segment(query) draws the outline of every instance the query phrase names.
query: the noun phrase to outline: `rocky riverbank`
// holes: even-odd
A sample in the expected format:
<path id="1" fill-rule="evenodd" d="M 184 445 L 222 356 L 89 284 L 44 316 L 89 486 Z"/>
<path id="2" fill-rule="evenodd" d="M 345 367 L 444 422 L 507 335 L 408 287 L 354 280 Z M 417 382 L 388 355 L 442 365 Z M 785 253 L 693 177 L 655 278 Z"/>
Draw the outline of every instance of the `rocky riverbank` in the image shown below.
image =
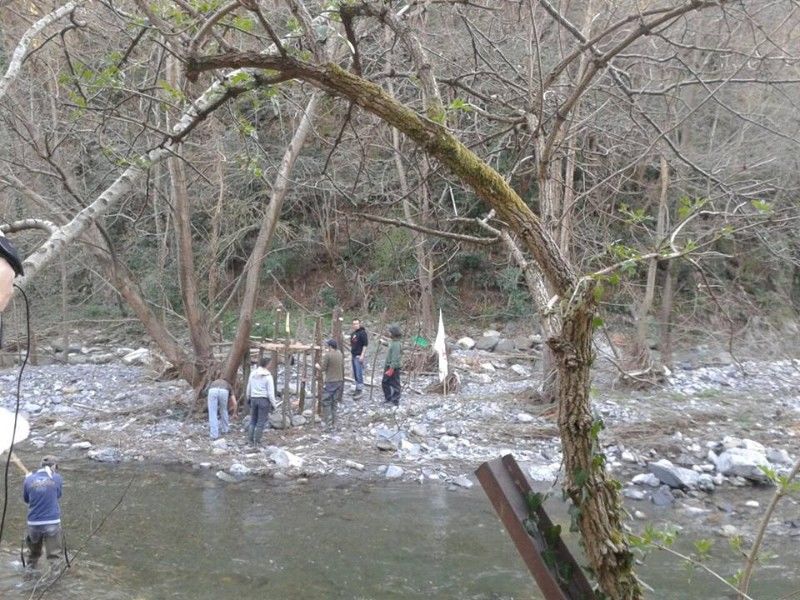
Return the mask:
<path id="1" fill-rule="evenodd" d="M 473 469 L 482 462 L 511 452 L 535 480 L 552 483 L 559 475 L 561 456 L 553 407 L 534 403 L 537 370 L 516 342 L 512 358 L 485 350 L 455 346 L 451 355 L 452 367 L 462 380 L 458 395 L 444 396 L 423 392 L 433 377 L 421 375 L 406 377 L 404 396 L 399 410 L 385 408 L 379 387 L 356 402 L 346 391 L 335 431 L 324 432 L 308 413 L 294 416 L 294 427 L 266 431 L 264 448 L 254 449 L 245 444 L 246 416 L 235 422 L 226 438 L 211 442 L 203 414 L 189 415 L 192 391 L 182 382 L 156 380 L 148 367 L 125 363 L 146 362 L 146 351 L 111 351 L 100 348 L 86 355 L 102 354 L 103 361 L 71 359 L 76 364 L 27 367 L 22 382 L 21 409 L 31 420 L 32 434 L 20 451 L 57 453 L 67 460 L 135 461 L 186 465 L 194 469 L 213 469 L 219 478 L 232 483 L 244 477 L 269 477 L 280 480 L 334 475 L 363 479 L 393 479 L 411 482 L 437 481 L 454 489 L 474 486 Z M 660 388 L 641 393 L 613 389 L 614 374 L 600 369 L 593 392 L 595 411 L 606 427 L 601 437 L 609 468 L 621 482 L 632 513 L 642 519 L 664 506 L 714 528 L 720 535 L 734 535 L 752 525 L 753 496 L 761 497 L 768 482 L 763 467 L 777 474 L 785 473 L 800 450 L 800 361 L 779 360 L 707 365 L 683 362 Z M 13 409 L 16 371 L 8 369 L 0 373 L 1 405 Z M 775 531 L 794 535 L 800 519 L 777 518 Z"/>

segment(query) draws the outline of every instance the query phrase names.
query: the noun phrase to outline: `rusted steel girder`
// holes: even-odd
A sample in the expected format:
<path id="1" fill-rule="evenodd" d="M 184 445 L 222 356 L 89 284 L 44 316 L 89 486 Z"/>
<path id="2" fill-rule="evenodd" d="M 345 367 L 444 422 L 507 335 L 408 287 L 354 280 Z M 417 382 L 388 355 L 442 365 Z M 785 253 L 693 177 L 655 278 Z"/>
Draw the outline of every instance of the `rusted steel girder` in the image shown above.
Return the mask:
<path id="1" fill-rule="evenodd" d="M 478 479 L 535 580 L 547 600 L 595 600 L 596 596 L 581 568 L 567 548 L 541 504 L 528 502 L 530 495 L 534 493 L 529 481 L 511 454 L 482 464 L 475 471 Z"/>

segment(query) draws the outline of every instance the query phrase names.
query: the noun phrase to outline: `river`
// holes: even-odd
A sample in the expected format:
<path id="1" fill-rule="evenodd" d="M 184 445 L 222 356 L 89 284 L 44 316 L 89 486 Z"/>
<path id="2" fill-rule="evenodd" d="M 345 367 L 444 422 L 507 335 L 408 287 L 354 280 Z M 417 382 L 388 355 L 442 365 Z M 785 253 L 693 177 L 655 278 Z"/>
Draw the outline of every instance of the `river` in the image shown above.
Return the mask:
<path id="1" fill-rule="evenodd" d="M 67 484 L 63 504 L 67 537 L 72 553 L 80 549 L 73 566 L 44 597 L 68 600 L 155 600 L 175 598 L 219 600 L 252 597 L 290 599 L 424 599 L 437 598 L 530 600 L 542 598 L 480 488 L 450 491 L 441 485 L 378 484 L 330 479 L 278 484 L 258 479 L 227 485 L 206 471 L 74 463 L 63 472 Z M 640 575 L 658 590 L 651 598 L 728 598 L 721 586 L 699 571 L 689 572 L 684 565 L 661 554 L 650 558 Z M 13 487 L 0 558 L 0 598 L 30 598 L 33 582 L 20 569 L 17 542 L 24 528 L 24 507 Z M 791 550 L 786 561 L 756 586 L 762 598 L 775 599 L 791 593 L 797 580 Z M 90 538 L 89 534 L 106 517 L 105 525 Z M 564 519 L 560 506 L 553 507 L 558 519 Z M 11 486 L 19 486 L 19 475 L 13 474 Z M 109 514 L 121 497 L 119 508 Z"/>

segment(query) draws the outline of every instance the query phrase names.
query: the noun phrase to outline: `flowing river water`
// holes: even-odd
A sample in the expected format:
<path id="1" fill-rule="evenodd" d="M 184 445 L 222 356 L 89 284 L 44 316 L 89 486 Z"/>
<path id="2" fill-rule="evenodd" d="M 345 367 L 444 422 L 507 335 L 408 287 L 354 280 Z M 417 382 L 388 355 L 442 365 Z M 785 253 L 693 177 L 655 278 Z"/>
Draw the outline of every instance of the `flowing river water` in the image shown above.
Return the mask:
<path id="1" fill-rule="evenodd" d="M 64 470 L 66 486 L 63 504 L 67 537 L 72 554 L 80 549 L 72 567 L 43 597 L 64 600 L 156 600 L 174 598 L 205 600 L 260 598 L 293 599 L 540 599 L 540 594 L 481 489 L 449 491 L 441 484 L 419 485 L 357 482 L 330 479 L 300 483 L 274 483 L 253 479 L 230 485 L 216 479 L 212 473 L 175 469 L 77 463 Z M 656 590 L 650 598 L 731 598 L 720 585 L 706 575 L 662 554 L 650 558 L 639 573 Z M 17 476 L 11 478 L 10 504 L 0 554 L 0 599 L 39 597 L 34 578 L 22 571 L 17 554 L 25 517 Z M 754 590 L 755 597 L 776 600 L 797 590 L 796 539 L 784 540 L 786 555 L 776 567 L 761 576 Z M 568 530 L 563 506 L 556 504 L 550 509 Z M 86 539 L 106 519 L 100 531 Z M 120 507 L 108 515 L 120 498 Z"/>

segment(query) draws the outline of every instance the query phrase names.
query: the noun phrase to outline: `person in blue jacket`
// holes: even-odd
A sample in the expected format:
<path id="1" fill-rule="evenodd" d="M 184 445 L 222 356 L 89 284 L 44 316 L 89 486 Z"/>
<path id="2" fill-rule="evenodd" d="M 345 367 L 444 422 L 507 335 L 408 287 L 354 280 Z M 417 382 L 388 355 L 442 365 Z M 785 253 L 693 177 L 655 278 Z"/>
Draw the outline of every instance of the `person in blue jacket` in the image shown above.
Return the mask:
<path id="1" fill-rule="evenodd" d="M 35 566 L 42 553 L 42 547 L 45 547 L 47 559 L 59 558 L 62 545 L 61 518 L 61 510 L 59 501 L 62 496 L 63 484 L 62 476 L 58 472 L 57 460 L 53 455 L 43 457 L 40 468 L 26 476 L 23 486 L 23 498 L 28 507 L 26 544 L 28 548 L 30 566 Z"/>

